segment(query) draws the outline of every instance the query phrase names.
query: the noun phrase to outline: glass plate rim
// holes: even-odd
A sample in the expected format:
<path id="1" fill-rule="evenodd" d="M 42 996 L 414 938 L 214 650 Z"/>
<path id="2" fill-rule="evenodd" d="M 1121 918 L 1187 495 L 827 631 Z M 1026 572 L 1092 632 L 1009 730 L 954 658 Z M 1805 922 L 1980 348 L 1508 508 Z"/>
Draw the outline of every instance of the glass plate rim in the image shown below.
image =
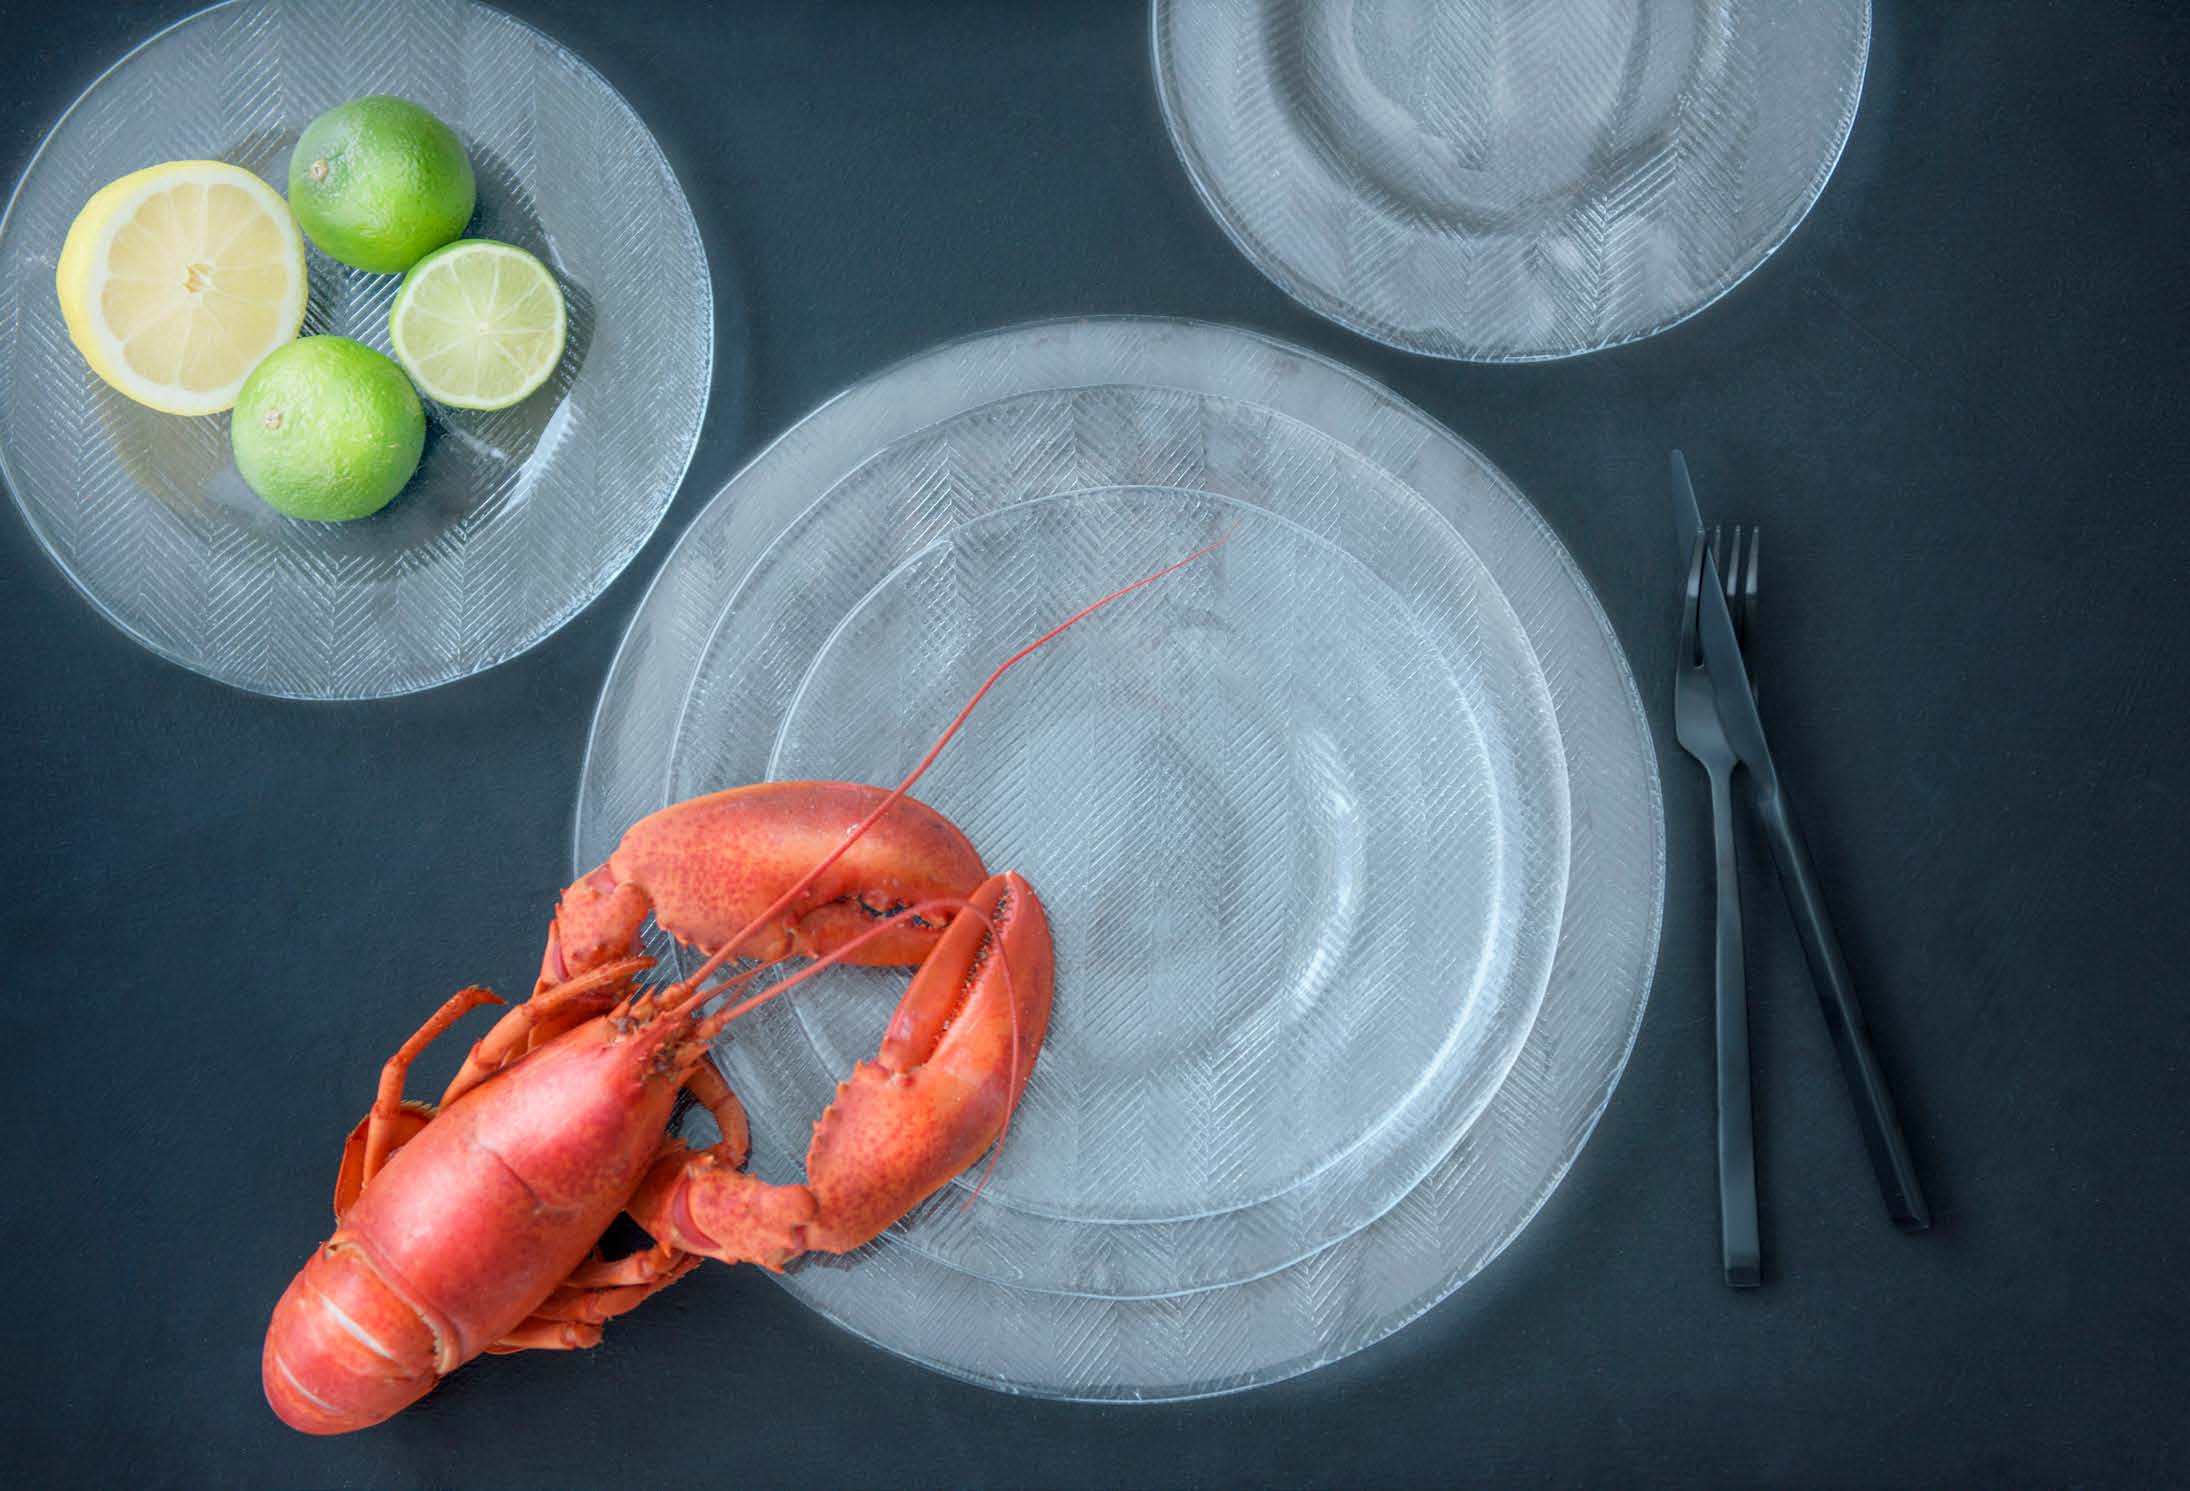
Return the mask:
<path id="1" fill-rule="evenodd" d="M 1512 977 L 1525 992 L 1526 1012 L 1486 1075 L 1446 1091 L 1430 1085 L 1284 1192 L 1226 1212 L 1138 1220 L 1135 1227 L 1214 1227 L 1224 1215 L 1237 1214 L 1247 1227 L 1256 1208 L 1286 1205 L 1285 1199 L 1372 1143 L 1399 1144 L 1412 1174 L 1386 1201 L 1318 1239 L 1295 1245 L 1280 1259 L 1262 1261 L 1235 1278 L 1174 1285 L 1156 1293 L 1116 1293 L 1096 1287 L 1013 1286 L 1044 1292 L 1099 1299 L 1159 1299 L 1250 1282 L 1291 1267 L 1374 1222 L 1431 1173 L 1490 1106 L 1526 1043 L 1550 983 L 1572 869 L 1572 791 L 1556 708 L 1544 668 L 1493 571 L 1446 515 L 1397 475 L 1296 414 L 1232 394 L 1163 385 L 1148 380 L 1064 378 L 990 397 L 955 400 L 947 412 L 905 427 L 819 480 L 805 503 L 770 517 L 781 526 L 753 549 L 741 575 L 713 596 L 714 622 L 693 636 L 694 670 L 685 681 L 668 738 L 682 740 L 705 665 L 752 578 L 798 533 L 807 518 L 839 499 L 840 491 L 906 444 L 932 438 L 957 423 L 1038 396 L 1111 390 L 1158 391 L 1228 408 L 1292 430 L 1361 464 L 1391 499 L 1413 508 L 1416 520 L 1437 527 L 1475 569 L 1484 599 L 1506 617 L 1507 630 L 1525 663 L 1532 715 L 1552 756 L 1557 781 L 1549 790 L 1556 810 L 1557 870 L 1546 889 L 1548 950 L 1536 957 L 1519 959 Z M 678 780 L 683 751 L 674 744 L 663 751 L 655 797 L 668 802 L 688 791 Z M 974 1279 L 982 1277 L 909 1235 L 898 1241 L 944 1268 Z M 1446 1101 L 1455 1105 L 1437 1124 L 1443 1144 L 1409 1128 L 1432 1121 Z M 894 364 L 843 390 L 854 396 L 870 383 L 886 382 L 899 368 Z M 727 492 L 768 454 L 765 449 L 725 482 L 717 497 Z M 903 360 L 907 365 L 950 354 L 952 343 Z M 1282 512 L 1256 507 L 1262 517 L 1289 527 L 1299 526 Z M 808 426 L 826 406 L 815 406 L 786 435 Z M 651 588 L 632 615 L 634 633 L 652 594 Z M 1242 500 L 1175 487 L 1169 489 L 1226 501 Z M 591 738 L 581 782 L 591 773 Z M 621 661 L 621 648 L 606 677 L 614 678 Z M 1062 318 L 1069 324 L 1105 320 L 1099 318 Z M 979 334 L 958 340 L 974 344 L 987 339 Z M 1121 317 L 1124 322 L 1145 323 L 1152 318 Z M 1021 1213 L 1030 1218 L 1047 1215 L 1029 1208 Z M 1166 489 L 1142 483 L 1140 490 Z"/>
<path id="2" fill-rule="evenodd" d="M 1753 277 L 1795 236 L 1829 188 L 1850 141 L 1868 79 L 1875 21 L 1873 0 L 1855 0 L 1860 9 L 1854 71 L 1834 142 L 1808 187 L 1807 200 L 1784 228 L 1766 242 L 1753 260 L 1707 296 L 1681 312 L 1642 328 L 1564 349 L 1542 350 L 1461 351 L 1429 345 L 1380 326 L 1355 312 L 1344 300 L 1309 283 L 1275 254 L 1267 251 L 1217 194 L 1211 174 L 1188 145 L 1176 92 L 1165 63 L 1164 17 L 1183 0 L 1150 0 L 1149 54 L 1159 108 L 1174 154 L 1199 200 L 1236 250 L 1289 300 L 1314 314 L 1378 344 L 1445 361 L 1496 366 L 1566 361 L 1642 341 L 1670 330 L 1705 312 Z"/>
<path id="3" fill-rule="evenodd" d="M 538 634 L 471 667 L 450 670 L 403 687 L 356 694 L 304 691 L 258 684 L 218 672 L 149 635 L 116 612 L 63 558 L 25 496 L 4 442 L 0 442 L 0 482 L 46 558 L 96 614 L 137 645 L 184 671 L 247 694 L 288 701 L 357 704 L 409 696 L 458 683 L 522 657 L 553 638 L 604 594 L 655 537 L 688 478 L 713 395 L 716 354 L 714 269 L 688 195 L 653 130 L 630 102 L 590 61 L 538 26 L 482 0 L 446 0 L 450 4 L 481 11 L 521 31 L 554 52 L 589 79 L 637 124 L 665 179 L 673 185 L 687 240 L 697 255 L 705 335 L 701 370 L 702 402 L 685 441 L 686 449 L 653 521 L 632 546 L 605 571 L 591 593 L 580 595 L 542 626 Z M 0 211 L 0 244 L 4 244 L 22 194 L 63 129 L 91 95 L 132 60 L 176 32 L 221 11 L 263 4 L 265 0 L 216 0 L 164 24 L 113 59 L 93 77 L 59 113 L 24 162 Z"/>
<path id="4" fill-rule="evenodd" d="M 1082 329 L 1177 331 L 1237 339 L 1278 357 L 1296 359 L 1397 414 L 1428 443 L 1440 441 L 1478 459 L 1505 502 L 1516 510 L 1520 531 L 1540 545 L 1584 606 L 1626 707 L 1619 713 L 1633 743 L 1642 792 L 1642 831 L 1647 839 L 1648 903 L 1632 934 L 1633 1009 L 1605 1062 L 1600 1086 L 1557 1157 L 1497 1241 L 1471 1266 L 1457 1268 L 1405 1306 L 1378 1320 L 1367 1334 L 1340 1347 L 1155 1390 L 1075 1390 L 1017 1381 L 909 1350 L 873 1335 L 783 1277 L 776 1281 L 833 1324 L 890 1354 L 970 1384 L 1019 1396 L 1086 1402 L 1176 1402 L 1215 1396 L 1290 1379 L 1387 1339 L 1457 1291 L 1496 1259 L 1524 1232 L 1577 1162 L 1619 1086 L 1649 1008 L 1663 946 L 1667 858 L 1662 778 L 1655 736 L 1625 649 L 1599 597 L 1555 529 L 1497 466 L 1403 395 L 1331 357 L 1260 331 L 1199 318 L 1116 314 L 1049 317 L 983 329 L 915 351 L 845 386 L 810 408 L 760 446 L 723 485 L 724 490 L 789 443 L 819 415 L 911 365 L 998 338 Z M 606 742 L 601 729 L 609 695 L 605 689 L 592 715 L 573 812 L 570 861 L 579 866 L 591 778 Z M 685 544 L 695 542 L 696 525 L 689 526 L 649 583 L 612 661 L 610 677 L 640 643 L 639 617 L 666 581 Z M 1408 461 L 1395 464 L 1369 456 L 1409 486 Z"/>

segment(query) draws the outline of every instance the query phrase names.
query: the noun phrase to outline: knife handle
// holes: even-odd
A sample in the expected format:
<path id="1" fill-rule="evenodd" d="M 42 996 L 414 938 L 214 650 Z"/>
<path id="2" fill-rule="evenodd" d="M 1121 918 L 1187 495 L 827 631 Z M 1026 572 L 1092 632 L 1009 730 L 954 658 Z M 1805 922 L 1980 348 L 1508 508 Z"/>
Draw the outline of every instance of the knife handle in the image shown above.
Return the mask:
<path id="1" fill-rule="evenodd" d="M 1761 1283 L 1761 1272 L 1745 969 L 1740 892 L 1734 848 L 1730 772 L 1722 769 L 1710 772 L 1716 864 L 1716 919 L 1715 1006 L 1718 1159 L 1724 1281 L 1731 1288 L 1755 1288 Z"/>
<path id="2" fill-rule="evenodd" d="M 1827 914 L 1821 887 L 1787 795 L 1782 787 L 1761 794 L 1756 805 L 1759 819 L 1777 862 L 1780 880 L 1856 1110 L 1859 1126 L 1889 1212 L 1896 1225 L 1910 1231 L 1926 1229 L 1931 1220 L 1883 1072 L 1873 1048 L 1859 1002 Z"/>

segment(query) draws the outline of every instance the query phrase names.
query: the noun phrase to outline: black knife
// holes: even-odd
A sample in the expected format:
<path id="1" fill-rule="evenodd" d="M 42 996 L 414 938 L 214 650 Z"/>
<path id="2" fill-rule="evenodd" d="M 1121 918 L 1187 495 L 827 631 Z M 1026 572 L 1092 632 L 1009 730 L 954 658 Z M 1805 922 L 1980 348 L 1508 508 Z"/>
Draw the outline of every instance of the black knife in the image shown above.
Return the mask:
<path id="1" fill-rule="evenodd" d="M 1701 642 L 1722 727 L 1745 770 L 1755 811 L 1775 860 L 1780 881 L 1853 1099 L 1864 1141 L 1893 1222 L 1907 1231 L 1929 1227 L 1930 1216 L 1884 1076 L 1872 1046 L 1853 983 L 1830 924 L 1819 882 L 1787 793 L 1773 764 L 1714 558 L 1707 555 L 1699 618 Z M 1671 452 L 1675 523 L 1683 555 L 1689 554 L 1703 525 L 1683 455 Z"/>

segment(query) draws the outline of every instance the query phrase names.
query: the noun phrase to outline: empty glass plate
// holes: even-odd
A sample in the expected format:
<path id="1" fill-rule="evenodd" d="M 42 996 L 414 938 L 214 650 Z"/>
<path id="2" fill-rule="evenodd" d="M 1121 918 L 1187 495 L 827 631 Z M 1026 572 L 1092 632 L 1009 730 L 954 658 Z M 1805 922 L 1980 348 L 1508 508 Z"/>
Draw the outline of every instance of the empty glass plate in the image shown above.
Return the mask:
<path id="1" fill-rule="evenodd" d="M 1301 1370 L 1384 1335 L 1471 1273 L 1524 1222 L 1578 1147 L 1625 1057 L 1654 957 L 1661 864 L 1654 765 L 1631 686 L 1601 617 L 1548 532 L 1478 456 L 1375 388 L 1291 348 L 1223 328 L 1134 318 L 1027 326 L 938 349 L 839 396 L 773 444 L 695 520 L 642 605 L 604 690 L 579 797 L 576 858 L 590 868 L 631 821 L 670 799 L 767 775 L 898 776 L 998 656 L 1086 599 L 1231 531 L 1227 547 L 1090 620 L 999 686 L 919 791 L 965 825 L 992 865 L 1025 871 L 1048 900 L 1061 947 L 1054 1031 L 992 1183 L 969 1209 L 965 1179 L 849 1260 L 809 1259 L 784 1277 L 791 1290 L 888 1348 L 984 1384 L 1062 1397 L 1168 1397 L 1249 1385 Z M 873 1047 L 903 974 L 855 972 L 761 1010 L 719 1056 L 749 1105 L 761 1173 L 791 1179 L 830 1083 Z M 1435 498 L 1399 473 L 1436 477 Z"/>
<path id="2" fill-rule="evenodd" d="M 1854 120 L 1869 48 L 1869 0 L 1321 0 L 1154 0 L 1154 62 L 1165 118 L 1190 178 L 1224 229 L 1264 274 L 1311 309 L 1376 340 L 1431 355 L 1490 362 L 1559 358 L 1635 339 L 1681 321 L 1729 291 L 1786 240 L 1825 186 Z"/>
<path id="3" fill-rule="evenodd" d="M 292 0 L 234 0 L 179 21 L 116 63 L 63 116 L 31 162 L 0 225 L 0 472 L 42 545 L 99 610 L 137 640 L 181 665 L 254 692 L 310 698 L 372 698 L 430 687 L 489 667 L 544 639 L 602 591 L 652 534 L 688 466 L 710 389 L 714 320 L 708 268 L 688 203 L 648 130 L 596 71 L 532 28 L 466 0 L 384 0 L 367 7 Z M 463 140 L 478 176 L 479 212 L 466 233 L 525 246 L 551 266 L 569 302 L 569 345 L 548 386 L 512 409 L 485 414 L 428 406 L 427 450 L 413 482 L 379 515 L 349 524 L 304 524 L 273 513 L 244 486 L 229 457 L 228 415 L 176 418 L 134 405 L 91 374 L 67 337 L 55 295 L 54 264 L 71 220 L 99 186 L 166 159 L 219 158 L 248 168 L 281 189 L 298 132 L 327 107 L 373 92 L 404 95 L 443 118 Z M 353 271 L 310 249 L 306 334 L 338 333 L 387 351 L 386 313 L 401 277 Z"/>

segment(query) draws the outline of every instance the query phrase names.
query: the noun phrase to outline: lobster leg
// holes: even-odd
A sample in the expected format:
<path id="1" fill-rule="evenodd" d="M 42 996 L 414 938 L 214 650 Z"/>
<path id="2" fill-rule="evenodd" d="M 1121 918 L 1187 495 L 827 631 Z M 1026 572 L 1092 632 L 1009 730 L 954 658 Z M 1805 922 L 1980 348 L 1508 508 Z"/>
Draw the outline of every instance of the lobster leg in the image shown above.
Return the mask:
<path id="1" fill-rule="evenodd" d="M 627 991 L 630 976 L 652 965 L 648 958 L 624 958 L 597 968 L 579 977 L 537 987 L 533 998 L 512 1008 L 473 1047 L 441 1098 L 443 1108 L 509 1065 L 515 1059 L 569 1029 L 614 1007 Z"/>
<path id="2" fill-rule="evenodd" d="M 600 1325 L 548 1320 L 531 1317 L 496 1342 L 483 1349 L 486 1355 L 505 1355 L 527 1350 L 583 1350 L 597 1346 L 603 1336 Z"/>
<path id="3" fill-rule="evenodd" d="M 750 1152 L 750 1134 L 748 1121 L 741 1103 L 720 1073 L 711 1062 L 703 1059 L 686 1079 L 685 1086 L 716 1121 L 721 1137 L 715 1148 L 737 1168 L 742 1168 Z"/>
<path id="4" fill-rule="evenodd" d="M 403 1090 L 409 1065 L 431 1042 L 472 1009 L 487 1003 L 501 1003 L 500 999 L 487 989 L 472 985 L 453 994 L 383 1066 L 376 1098 L 368 1118 L 360 1185 L 367 1183 L 383 1168 L 390 1153 L 399 1110 L 403 1107 Z"/>
<path id="5" fill-rule="evenodd" d="M 562 1286 L 534 1313 L 533 1319 L 572 1321 L 599 1324 L 628 1312 L 649 1297 L 681 1279 L 702 1261 L 698 1256 L 687 1254 L 669 1271 L 648 1281 L 624 1286 L 585 1289 Z"/>
<path id="6" fill-rule="evenodd" d="M 590 1258 L 572 1271 L 560 1288 L 600 1289 L 647 1283 L 678 1267 L 689 1255 L 667 1246 L 658 1245 L 615 1259 Z"/>
<path id="7" fill-rule="evenodd" d="M 602 1324 L 637 1307 L 641 1302 L 680 1280 L 702 1261 L 697 1255 L 682 1254 L 665 1272 L 637 1283 L 603 1287 L 578 1287 L 566 1281 L 525 1321 L 487 1349 L 490 1354 L 508 1354 L 525 1349 L 583 1349 L 599 1343 Z"/>
<path id="8" fill-rule="evenodd" d="M 474 986 L 459 991 L 442 1004 L 382 1067 L 374 1104 L 346 1138 L 333 1197 L 338 1222 L 395 1151 L 422 1130 L 434 1115 L 432 1106 L 404 1099 L 403 1090 L 410 1064 L 436 1039 L 465 1014 L 483 1004 L 501 1002 L 490 991 Z"/>

